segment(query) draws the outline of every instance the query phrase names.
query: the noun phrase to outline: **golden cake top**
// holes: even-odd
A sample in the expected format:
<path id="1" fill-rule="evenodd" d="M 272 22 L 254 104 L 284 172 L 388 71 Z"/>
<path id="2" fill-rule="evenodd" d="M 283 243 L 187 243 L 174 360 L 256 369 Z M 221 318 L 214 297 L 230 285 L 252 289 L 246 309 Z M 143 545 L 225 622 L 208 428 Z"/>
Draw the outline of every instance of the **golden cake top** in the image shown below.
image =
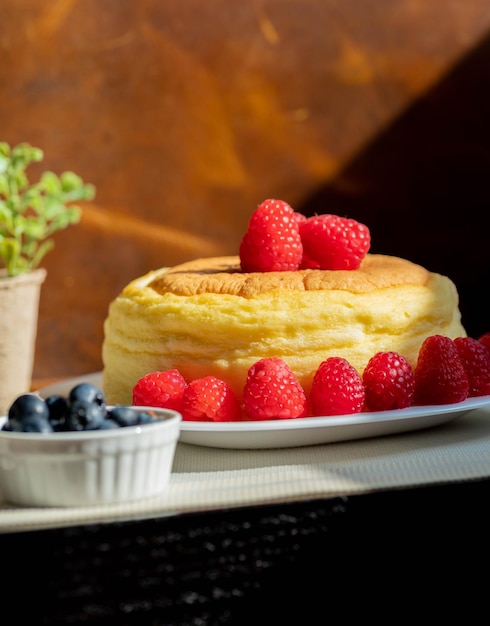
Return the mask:
<path id="1" fill-rule="evenodd" d="M 335 289 L 359 293 L 400 285 L 425 285 L 431 273 L 421 266 L 401 258 L 384 255 L 367 254 L 358 270 L 325 270 L 307 269 L 294 271 L 245 273 L 241 271 L 239 256 L 233 256 L 196 259 L 173 267 L 157 271 L 155 277 L 148 286 L 159 294 L 172 293 L 176 295 L 189 296 L 206 293 L 225 294 L 249 297 L 276 290 L 306 291 L 330 290 Z"/>

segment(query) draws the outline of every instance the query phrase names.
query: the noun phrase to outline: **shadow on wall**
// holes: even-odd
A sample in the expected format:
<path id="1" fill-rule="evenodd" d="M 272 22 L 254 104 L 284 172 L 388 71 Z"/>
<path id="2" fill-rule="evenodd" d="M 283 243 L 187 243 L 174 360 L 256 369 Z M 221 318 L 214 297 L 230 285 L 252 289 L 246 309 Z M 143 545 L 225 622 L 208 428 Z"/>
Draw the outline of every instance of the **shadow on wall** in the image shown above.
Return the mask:
<path id="1" fill-rule="evenodd" d="M 490 36 L 469 55 L 460 61 L 442 81 L 412 105 L 353 160 L 334 181 L 316 190 L 296 209 L 308 215 L 330 212 L 351 217 L 369 225 L 372 238 L 371 251 L 405 257 L 434 271 L 450 276 L 458 288 L 463 321 L 469 335 L 475 337 L 490 330 L 490 315 L 486 303 L 486 292 L 490 286 L 490 104 Z"/>

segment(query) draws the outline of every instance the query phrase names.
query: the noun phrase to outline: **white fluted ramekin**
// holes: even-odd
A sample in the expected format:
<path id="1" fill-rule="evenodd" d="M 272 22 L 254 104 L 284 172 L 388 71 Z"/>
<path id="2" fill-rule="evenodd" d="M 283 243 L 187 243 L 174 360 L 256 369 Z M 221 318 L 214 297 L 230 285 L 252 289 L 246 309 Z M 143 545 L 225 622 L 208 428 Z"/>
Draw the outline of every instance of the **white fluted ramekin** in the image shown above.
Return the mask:
<path id="1" fill-rule="evenodd" d="M 168 485 L 180 429 L 181 415 L 176 411 L 152 408 L 151 412 L 159 418 L 159 422 L 113 429 L 76 432 L 61 432 L 46 434 L 0 431 L 0 499 L 10 503 L 25 506 L 57 506 L 66 507 L 120 503 L 155 496 L 162 493 Z M 149 407 L 132 407 L 137 411 L 149 411 Z M 6 419 L 0 417 L 0 427 Z"/>

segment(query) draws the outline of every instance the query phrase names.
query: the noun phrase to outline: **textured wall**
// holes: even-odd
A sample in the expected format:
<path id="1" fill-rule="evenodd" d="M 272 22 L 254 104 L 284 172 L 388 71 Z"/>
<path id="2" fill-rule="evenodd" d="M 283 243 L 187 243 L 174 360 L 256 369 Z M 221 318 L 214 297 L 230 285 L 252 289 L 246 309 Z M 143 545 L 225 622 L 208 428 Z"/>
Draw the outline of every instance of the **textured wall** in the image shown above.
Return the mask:
<path id="1" fill-rule="evenodd" d="M 58 172 L 70 168 L 98 187 L 95 203 L 85 209 L 82 224 L 56 235 L 56 249 L 46 257 L 47 278 L 42 295 L 35 377 L 71 376 L 99 369 L 103 322 L 109 302 L 130 279 L 150 269 L 203 255 L 235 253 L 251 212 L 265 197 L 281 197 L 303 212 L 334 212 L 356 218 L 371 226 L 374 251 L 398 254 L 452 276 L 460 290 L 464 319 L 471 335 L 490 329 L 489 317 L 481 301 L 482 288 L 488 288 L 490 265 L 489 245 L 490 97 L 487 88 L 490 77 L 490 5 L 487 0 L 461 2 L 442 0 L 261 0 L 165 1 L 151 0 L 2 0 L 0 27 L 0 139 L 15 143 L 25 140 L 45 149 L 43 166 Z"/>

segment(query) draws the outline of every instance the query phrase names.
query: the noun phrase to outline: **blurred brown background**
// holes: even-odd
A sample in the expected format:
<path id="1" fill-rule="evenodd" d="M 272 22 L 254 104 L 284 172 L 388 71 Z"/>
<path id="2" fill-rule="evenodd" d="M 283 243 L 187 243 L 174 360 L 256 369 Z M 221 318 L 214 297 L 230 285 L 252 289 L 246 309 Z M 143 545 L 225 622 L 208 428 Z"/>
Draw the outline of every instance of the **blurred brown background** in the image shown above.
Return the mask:
<path id="1" fill-rule="evenodd" d="M 490 329 L 486 299 L 490 270 L 489 224 L 490 220 L 490 3 L 486 0 L 252 0 L 184 0 L 0 0 L 0 139 L 13 144 L 25 140 L 45 150 L 42 169 L 73 170 L 98 188 L 94 204 L 84 208 L 82 223 L 56 235 L 56 247 L 44 260 L 49 275 L 43 287 L 34 377 L 40 381 L 83 374 L 101 369 L 102 326 L 109 303 L 129 280 L 149 270 L 202 255 L 235 254 L 252 210 L 266 197 L 280 197 L 307 214 L 331 211 L 361 220 L 371 228 L 372 250 L 406 257 L 452 277 L 459 289 L 464 323 L 474 337 Z"/>

